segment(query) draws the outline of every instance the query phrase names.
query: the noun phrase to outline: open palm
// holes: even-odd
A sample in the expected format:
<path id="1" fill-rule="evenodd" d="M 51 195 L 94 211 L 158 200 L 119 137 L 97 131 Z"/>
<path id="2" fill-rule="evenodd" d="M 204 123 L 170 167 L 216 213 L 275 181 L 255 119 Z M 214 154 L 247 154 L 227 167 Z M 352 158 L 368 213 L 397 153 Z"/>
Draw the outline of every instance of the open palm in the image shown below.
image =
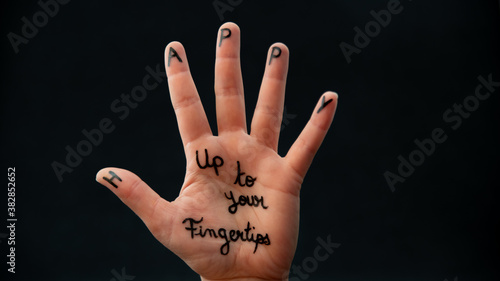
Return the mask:
<path id="1" fill-rule="evenodd" d="M 304 130 L 291 148 L 286 157 L 280 157 L 277 153 L 278 140 L 282 117 L 289 51 L 285 45 L 276 42 L 269 50 L 264 77 L 249 135 L 246 128 L 245 109 L 239 51 L 240 47 L 240 29 L 233 23 L 225 23 L 218 32 L 215 78 L 218 136 L 212 134 L 200 99 L 190 73 L 184 48 L 177 42 L 170 43 L 165 49 L 165 62 L 172 103 L 175 110 L 187 160 L 185 179 L 178 198 L 171 202 L 164 200 L 137 176 L 129 171 L 117 168 L 105 168 L 98 172 L 97 180 L 109 188 L 144 221 L 148 228 L 159 241 L 182 259 L 205 280 L 282 280 L 287 276 L 295 251 L 298 236 L 299 216 L 299 194 L 302 181 L 332 121 L 337 101 L 337 94 L 330 92 L 323 94 Z"/>

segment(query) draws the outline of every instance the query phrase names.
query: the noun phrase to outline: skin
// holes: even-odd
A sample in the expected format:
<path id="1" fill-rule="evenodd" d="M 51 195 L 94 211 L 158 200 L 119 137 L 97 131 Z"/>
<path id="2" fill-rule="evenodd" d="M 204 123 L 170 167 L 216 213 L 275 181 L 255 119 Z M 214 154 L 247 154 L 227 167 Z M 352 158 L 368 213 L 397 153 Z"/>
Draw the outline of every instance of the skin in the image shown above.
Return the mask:
<path id="1" fill-rule="evenodd" d="M 215 86 L 218 135 L 214 136 L 209 126 L 201 101 L 190 73 L 185 50 L 179 42 L 171 42 L 165 49 L 165 62 L 171 99 L 176 115 L 187 161 L 185 180 L 177 198 L 170 202 L 162 198 L 137 176 L 129 171 L 112 167 L 105 168 L 99 171 L 96 178 L 98 182 L 106 186 L 140 217 L 154 236 L 165 246 L 182 259 L 205 280 L 287 280 L 298 238 L 299 214 L 299 194 L 304 177 L 331 124 L 336 108 L 338 96 L 332 92 L 327 92 L 320 96 L 309 121 L 284 158 L 277 154 L 277 149 L 283 109 L 289 54 L 288 48 L 283 43 L 275 43 L 270 47 L 265 64 L 265 72 L 249 134 L 246 127 L 245 106 L 240 61 L 240 29 L 235 23 L 224 23 L 219 30 L 216 43 Z M 192 240 L 187 223 L 182 223 L 185 218 L 201 219 L 203 228 L 244 230 L 249 221 L 255 228 L 252 233 L 268 234 L 271 245 L 260 245 L 254 254 L 255 243 L 238 241 L 230 243 L 230 252 L 222 256 L 220 249 L 225 239 L 195 236 Z M 233 203 L 223 195 L 230 192 L 237 198 L 242 195 L 263 197 L 267 209 L 253 206 L 239 206 L 236 214 L 231 214 L 227 208 Z M 205 148 L 208 152 L 210 164 L 215 156 L 221 157 L 225 163 L 218 170 L 218 177 L 213 168 L 200 169 L 196 161 L 196 153 L 198 149 L 200 164 L 205 164 Z M 237 174 L 237 161 L 245 174 L 257 179 L 251 187 L 234 184 Z M 102 177 L 110 177 L 111 170 L 123 180 L 114 179 L 117 189 Z M 182 62 L 171 56 L 170 66 L 167 66 L 171 46 L 176 51 Z M 220 41 L 222 28 L 230 28 L 231 36 Z M 281 56 L 271 58 L 273 47 L 281 48 Z"/>

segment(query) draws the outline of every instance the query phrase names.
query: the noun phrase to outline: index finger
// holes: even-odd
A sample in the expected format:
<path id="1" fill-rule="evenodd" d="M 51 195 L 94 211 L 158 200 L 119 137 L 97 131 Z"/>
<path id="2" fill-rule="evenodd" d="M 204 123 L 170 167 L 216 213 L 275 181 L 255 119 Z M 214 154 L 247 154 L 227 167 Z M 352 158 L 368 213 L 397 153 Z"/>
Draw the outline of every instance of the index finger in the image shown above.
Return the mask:
<path id="1" fill-rule="evenodd" d="M 210 127 L 202 104 L 195 85 L 190 72 L 184 48 L 179 42 L 172 42 L 165 48 L 165 63 L 168 80 L 169 89 L 172 103 L 176 115 L 180 133 L 184 147 L 189 143 L 204 135 L 212 135 Z"/>

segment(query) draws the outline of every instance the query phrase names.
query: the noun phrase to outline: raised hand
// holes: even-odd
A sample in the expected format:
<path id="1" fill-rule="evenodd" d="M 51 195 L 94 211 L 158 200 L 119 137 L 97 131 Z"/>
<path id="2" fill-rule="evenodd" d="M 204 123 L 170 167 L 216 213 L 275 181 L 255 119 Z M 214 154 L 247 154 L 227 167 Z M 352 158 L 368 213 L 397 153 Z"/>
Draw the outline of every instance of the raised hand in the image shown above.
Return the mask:
<path id="1" fill-rule="evenodd" d="M 235 23 L 225 23 L 219 30 L 216 43 L 215 86 L 218 135 L 214 136 L 208 123 L 201 101 L 190 73 L 185 50 L 179 42 L 172 42 L 165 48 L 165 63 L 172 103 L 175 111 L 187 161 L 185 180 L 178 197 L 170 202 L 162 198 L 137 176 L 129 171 L 117 168 L 105 168 L 98 172 L 96 180 L 106 186 L 142 219 L 151 232 L 160 242 L 186 262 L 204 280 L 283 280 L 287 278 L 297 244 L 299 219 L 299 194 L 303 179 L 332 121 L 337 103 L 337 95 L 332 92 L 323 93 L 308 123 L 285 157 L 277 155 L 277 149 L 282 117 L 289 52 L 286 46 L 280 43 L 273 44 L 269 49 L 264 76 L 249 134 L 246 127 L 245 106 L 240 61 L 240 30 Z"/>

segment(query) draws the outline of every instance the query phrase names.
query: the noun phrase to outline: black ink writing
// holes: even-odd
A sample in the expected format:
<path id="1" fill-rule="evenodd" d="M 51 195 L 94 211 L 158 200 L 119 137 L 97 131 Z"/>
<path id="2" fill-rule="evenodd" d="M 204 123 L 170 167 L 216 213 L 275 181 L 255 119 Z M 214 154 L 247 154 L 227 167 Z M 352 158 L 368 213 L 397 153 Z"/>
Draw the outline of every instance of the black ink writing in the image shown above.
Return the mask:
<path id="1" fill-rule="evenodd" d="M 322 103 L 320 107 L 317 112 L 318 113 L 330 103 L 334 100 L 332 99 L 331 99 L 325 102 L 325 96 L 323 96 L 322 99 Z"/>
<path id="2" fill-rule="evenodd" d="M 200 224 L 203 220 L 203 216 L 200 220 L 196 220 L 192 218 L 187 218 L 183 220 L 183 224 L 189 221 L 189 226 L 184 228 L 189 231 L 190 231 L 190 235 L 193 240 L 196 235 L 204 239 L 207 235 L 212 238 L 217 238 L 224 239 L 225 243 L 221 247 L 219 252 L 223 255 L 227 255 L 230 250 L 230 243 L 240 240 L 243 242 L 251 242 L 255 243 L 255 247 L 253 253 L 256 252 L 259 245 L 270 245 L 271 243 L 270 239 L 268 234 L 263 235 L 259 233 L 255 234 L 251 232 L 256 228 L 251 226 L 250 222 L 247 222 L 247 227 L 243 230 L 229 230 L 229 231 L 224 228 L 220 228 L 216 231 L 215 229 L 211 228 L 204 228 Z"/>
<path id="3" fill-rule="evenodd" d="M 224 193 L 225 197 L 229 200 L 231 200 L 233 204 L 228 207 L 228 211 L 232 214 L 234 214 L 238 211 L 238 206 L 244 206 L 246 205 L 256 207 L 262 206 L 263 209 L 267 209 L 268 207 L 269 206 L 265 206 L 263 196 L 259 197 L 255 195 L 250 196 L 246 195 L 240 195 L 237 202 L 234 196 L 232 191 L 230 191 L 228 197 L 227 193 Z"/>
<path id="4" fill-rule="evenodd" d="M 118 179 L 121 183 L 122 181 L 122 180 L 117 174 L 112 171 L 109 171 L 109 173 L 112 177 L 111 178 L 103 177 L 103 179 L 110 183 L 110 184 L 116 188 L 118 188 L 118 187 L 113 181 L 114 178 Z"/>
<path id="5" fill-rule="evenodd" d="M 273 59 L 273 58 L 277 58 L 280 57 L 281 53 L 282 53 L 281 48 L 275 46 L 275 47 L 272 48 L 272 50 L 269 61 L 269 65 L 270 65 Z M 278 52 L 275 52 L 276 51 Z"/>
<path id="6" fill-rule="evenodd" d="M 221 30 L 220 40 L 219 43 L 219 48 L 221 45 L 223 40 L 229 38 L 231 35 L 231 30 L 228 28 L 224 28 L 222 29 Z M 226 35 L 224 35 L 224 31 L 227 31 Z"/>
<path id="7" fill-rule="evenodd" d="M 168 67 L 170 67 L 171 58 L 174 57 L 175 57 L 179 60 L 178 61 L 182 63 L 182 60 L 176 51 L 176 50 L 171 47 L 169 48 L 168 63 Z"/>
<path id="8" fill-rule="evenodd" d="M 219 167 L 223 166 L 224 162 L 222 158 L 219 156 L 217 156 L 213 157 L 212 162 L 212 164 L 209 163 L 209 158 L 207 149 L 205 149 L 205 164 L 203 167 L 200 163 L 199 159 L 198 150 L 196 150 L 196 158 L 197 164 L 200 169 L 205 169 L 209 167 L 213 167 L 215 172 L 217 176 L 219 175 L 218 170 Z"/>
<path id="9" fill-rule="evenodd" d="M 240 163 L 238 160 L 237 163 L 238 174 L 234 183 L 234 184 L 238 184 L 243 187 L 243 186 L 247 186 L 249 187 L 253 186 L 257 178 L 256 177 L 254 178 L 249 175 L 248 174 L 245 178 L 245 183 L 242 183 L 241 180 L 241 176 L 245 175 L 245 173 L 240 171 Z"/>

